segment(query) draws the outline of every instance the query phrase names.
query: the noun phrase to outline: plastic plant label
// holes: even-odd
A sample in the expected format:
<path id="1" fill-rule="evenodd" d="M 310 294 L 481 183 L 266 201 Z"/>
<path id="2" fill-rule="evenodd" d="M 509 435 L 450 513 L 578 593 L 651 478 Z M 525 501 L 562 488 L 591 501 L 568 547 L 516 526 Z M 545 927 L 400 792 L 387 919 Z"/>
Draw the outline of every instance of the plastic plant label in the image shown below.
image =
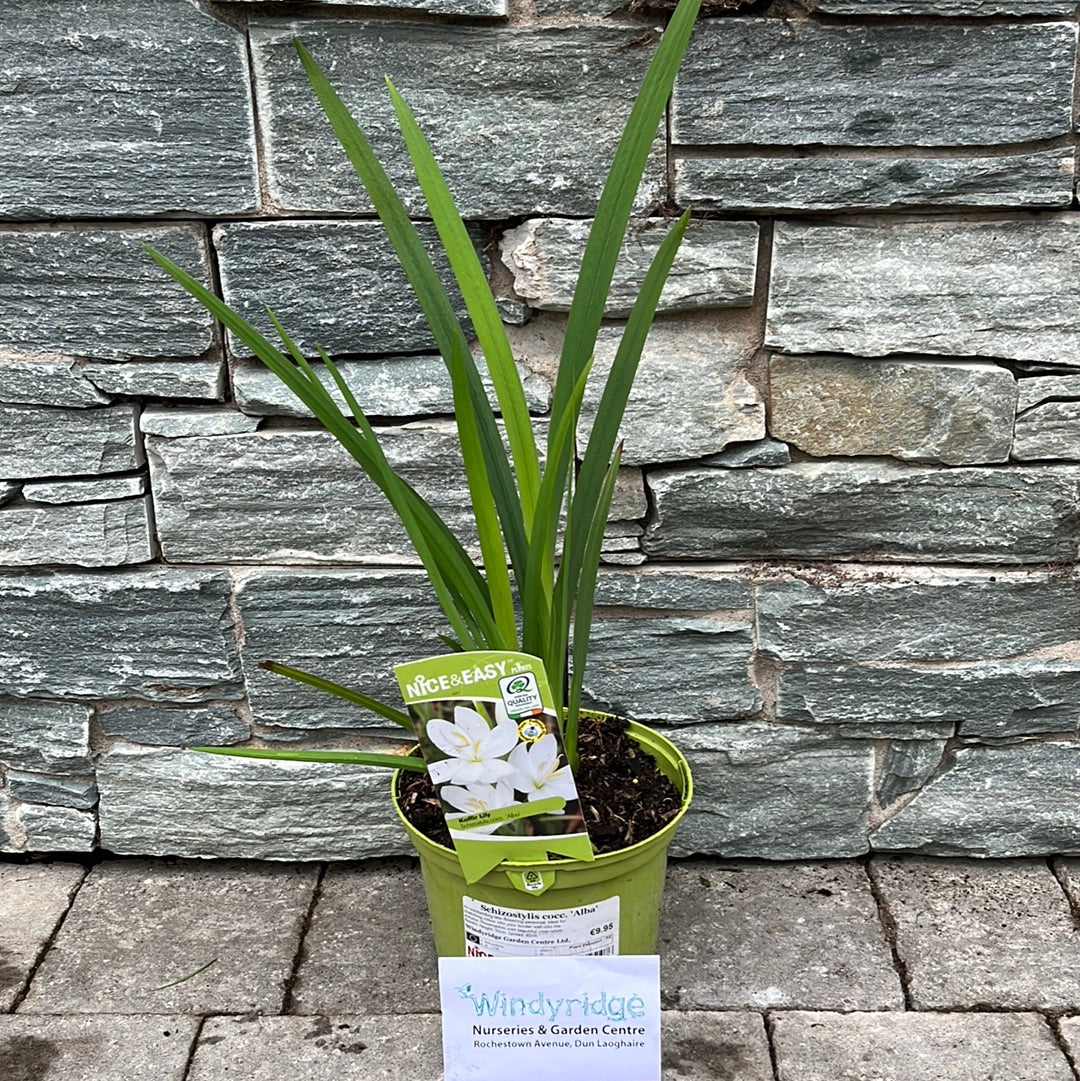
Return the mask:
<path id="1" fill-rule="evenodd" d="M 473 883 L 504 860 L 546 861 L 549 853 L 588 861 L 594 858 L 541 660 L 526 654 L 504 651 L 478 651 L 443 655 L 395 667 L 395 674 L 414 724 L 430 777 L 438 792 L 466 882 Z"/>
<path id="2" fill-rule="evenodd" d="M 507 908 L 464 896 L 463 907 L 466 955 L 470 957 L 587 956 L 612 956 L 618 954 L 619 923 L 619 897 L 615 896 L 572 908 L 540 910 Z"/>
<path id="3" fill-rule="evenodd" d="M 629 955 L 618 957 L 479 958 L 439 958 L 445 1080 L 455 1081 L 505 1081 L 509 1078 L 527 1078 L 531 1081 L 594 1081 L 598 1078 L 617 1078 L 621 1081 L 660 1081 L 660 1040 L 659 958 L 654 955 Z"/>

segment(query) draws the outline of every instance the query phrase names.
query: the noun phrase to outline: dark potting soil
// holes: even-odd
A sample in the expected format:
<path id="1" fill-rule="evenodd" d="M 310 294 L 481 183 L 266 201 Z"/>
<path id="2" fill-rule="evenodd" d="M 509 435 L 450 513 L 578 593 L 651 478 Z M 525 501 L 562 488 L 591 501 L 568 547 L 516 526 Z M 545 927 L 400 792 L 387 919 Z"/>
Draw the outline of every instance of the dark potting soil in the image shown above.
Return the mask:
<path id="1" fill-rule="evenodd" d="M 585 822 L 596 853 L 601 854 L 628 847 L 657 833 L 678 814 L 681 802 L 678 790 L 658 769 L 653 758 L 626 734 L 626 721 L 613 717 L 597 718 L 583 715 L 580 721 L 578 746 L 580 765 L 575 774 Z M 398 799 L 404 815 L 412 825 L 430 839 L 447 847 L 452 845 L 436 792 L 426 773 L 402 772 L 399 780 Z"/>

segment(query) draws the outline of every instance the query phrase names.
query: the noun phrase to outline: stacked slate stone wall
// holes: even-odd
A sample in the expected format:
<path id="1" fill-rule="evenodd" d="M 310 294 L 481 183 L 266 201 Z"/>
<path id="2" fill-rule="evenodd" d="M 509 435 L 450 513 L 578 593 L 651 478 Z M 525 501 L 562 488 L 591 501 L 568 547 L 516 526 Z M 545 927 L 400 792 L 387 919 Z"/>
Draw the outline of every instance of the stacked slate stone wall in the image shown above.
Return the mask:
<path id="1" fill-rule="evenodd" d="M 306 85 L 289 40 L 302 37 L 366 125 L 419 220 L 425 213 L 392 132 L 382 75 L 389 73 L 420 115 L 490 266 L 541 429 L 576 263 L 608 160 L 664 16 L 623 12 L 597 0 L 416 0 L 323 3 L 6 0 L 0 18 L 0 562 L 0 850 L 344 858 L 404 851 L 381 773 L 354 768 L 263 764 L 183 752 L 191 744 L 371 746 L 378 728 L 366 714 L 259 670 L 272 657 L 393 698 L 392 664 L 440 650 L 438 609 L 391 513 L 336 446 L 246 352 L 151 264 L 142 245 L 156 246 L 263 326 L 269 303 L 310 355 L 318 341 L 337 357 L 383 436 L 389 457 L 468 536 L 447 382 L 403 278 Z M 698 792 L 681 850 L 774 858 L 847 856 L 873 850 L 1006 855 L 1080 849 L 1080 578 L 1080 221 L 1074 204 L 1076 5 L 1052 0 L 780 0 L 729 4 L 700 22 L 648 169 L 596 364 L 609 364 L 635 281 L 673 212 L 692 203 L 697 212 L 662 305 L 625 423 L 625 463 L 609 533 L 587 690 L 594 699 L 672 729 L 694 765 Z"/>

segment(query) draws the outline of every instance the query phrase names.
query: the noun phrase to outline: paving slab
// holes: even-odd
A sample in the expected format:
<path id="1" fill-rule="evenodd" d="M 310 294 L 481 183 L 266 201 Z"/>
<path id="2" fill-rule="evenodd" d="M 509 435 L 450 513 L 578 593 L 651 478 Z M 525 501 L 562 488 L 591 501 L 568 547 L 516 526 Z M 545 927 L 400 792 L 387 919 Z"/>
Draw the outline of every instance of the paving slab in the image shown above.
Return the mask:
<path id="1" fill-rule="evenodd" d="M 1061 1018 L 1056 1022 L 1062 1043 L 1074 1063 L 1080 1062 L 1080 1015 Z"/>
<path id="2" fill-rule="evenodd" d="M 1072 1072 L 1045 1018 L 1031 1013 L 1006 1014 L 852 1013 L 793 1012 L 774 1015 L 771 1032 L 777 1060 L 777 1081 L 1019 1081 L 1074 1081 Z"/>
<path id="3" fill-rule="evenodd" d="M 24 1013 L 198 1014 L 258 1011 L 279 1012 L 282 1007 L 317 876 L 315 865 L 276 866 L 257 862 L 107 861 L 91 870 L 49 952 L 44 957 L 19 1012 Z"/>
<path id="4" fill-rule="evenodd" d="M 0 1076 L 6 1081 L 182 1081 L 199 1023 L 198 1018 L 164 1015 L 149 1017 L 122 1017 L 102 1015 L 71 1016 L 67 1017 L 8 1015 L 0 1016 Z"/>
<path id="5" fill-rule="evenodd" d="M 696 1010 L 786 1008 L 819 1008 L 850 1010 L 902 1009 L 905 1001 L 867 878 L 860 863 L 832 862 L 728 866 L 695 859 L 671 866 L 661 928 L 665 1006 Z"/>
<path id="6" fill-rule="evenodd" d="M 339 1081 L 442 1081 L 441 1027 L 439 1017 L 432 1015 L 364 1017 L 211 1017 L 205 1024 L 186 1081 Z"/>
<path id="7" fill-rule="evenodd" d="M 717 1012 L 703 1011 L 688 1013 L 665 1011 L 662 1015 L 662 1081 L 769 1081 L 774 1081 L 768 1042 L 762 1016 L 752 1012 Z"/>
<path id="8" fill-rule="evenodd" d="M 389 1081 L 436 1081 L 442 1077 L 441 1024 L 437 1014 L 414 1014 L 406 1016 L 355 1016 L 263 1017 L 255 1015 L 209 1018 L 202 1030 L 187 1081 L 224 1081 L 241 1076 L 247 1081 L 348 1081 L 377 1078 Z M 662 1081 L 714 1081 L 718 1078 L 737 1078 L 741 1081 L 772 1081 L 773 1076 L 763 1019 L 759 1013 L 698 1012 L 690 1014 L 664 1012 Z"/>
<path id="9" fill-rule="evenodd" d="M 912 1005 L 919 1010 L 997 1009 L 1061 1011 L 1080 1008 L 1080 944 L 1067 898 L 1045 862 L 1032 860 L 938 860 L 916 857 L 904 859 L 873 859 L 870 870 L 896 927 L 897 951 L 906 969 Z"/>
<path id="10" fill-rule="evenodd" d="M 438 1012 L 439 1004 L 437 961 L 418 864 L 412 859 L 392 859 L 328 867 L 304 943 L 304 953 L 292 991 L 290 1012 L 302 1014 L 405 1014 Z"/>
<path id="11" fill-rule="evenodd" d="M 33 967 L 70 904 L 71 899 L 86 873 L 82 866 L 69 863 L 50 864 L 0 864 L 0 1004 L 0 1013 L 12 1010 L 18 997 L 25 987 Z"/>
<path id="12" fill-rule="evenodd" d="M 1080 858 L 1073 858 L 1063 857 L 1055 860 L 1053 864 L 1054 873 L 1065 892 L 1075 912 L 1080 912 Z"/>

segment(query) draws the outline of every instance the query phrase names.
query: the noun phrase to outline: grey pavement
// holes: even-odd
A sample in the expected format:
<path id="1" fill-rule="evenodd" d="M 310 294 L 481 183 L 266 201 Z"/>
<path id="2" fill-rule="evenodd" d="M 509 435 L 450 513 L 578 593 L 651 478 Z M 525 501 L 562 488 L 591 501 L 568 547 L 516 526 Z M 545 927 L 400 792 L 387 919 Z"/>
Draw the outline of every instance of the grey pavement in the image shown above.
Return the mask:
<path id="1" fill-rule="evenodd" d="M 225 861 L 109 859 L 90 863 L 0 861 L 0 1081 L 434 1081 L 442 1076 L 436 966 L 418 868 L 408 859 L 320 865 Z M 661 934 L 664 1081 L 1079 1081 L 1080 1038 L 1080 860 L 875 859 L 774 863 L 694 859 L 671 864 Z"/>

